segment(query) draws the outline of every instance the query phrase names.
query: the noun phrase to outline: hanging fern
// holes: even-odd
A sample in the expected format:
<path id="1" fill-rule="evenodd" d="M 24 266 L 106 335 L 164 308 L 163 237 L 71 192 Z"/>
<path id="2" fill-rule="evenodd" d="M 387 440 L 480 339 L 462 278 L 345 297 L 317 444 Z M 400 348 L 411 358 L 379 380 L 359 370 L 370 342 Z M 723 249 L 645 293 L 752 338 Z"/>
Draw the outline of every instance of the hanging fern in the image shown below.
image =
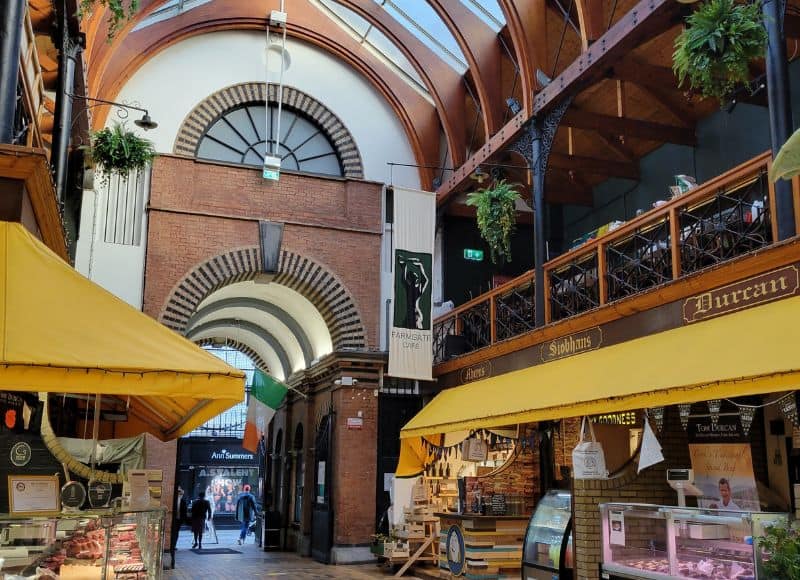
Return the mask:
<path id="1" fill-rule="evenodd" d="M 687 79 L 691 86 L 705 96 L 725 100 L 737 86 L 748 81 L 750 77 L 749 66 L 750 60 L 764 56 L 767 38 L 759 3 L 754 2 L 742 4 L 732 0 L 708 0 L 686 19 L 687 26 L 676 39 L 673 57 L 673 69 L 682 86 Z"/>
<path id="2" fill-rule="evenodd" d="M 511 253 L 510 249 L 511 237 L 516 227 L 515 216 L 515 202 L 521 196 L 515 190 L 513 186 L 503 179 L 495 183 L 494 187 L 484 189 L 468 194 L 466 202 L 467 205 L 476 207 L 477 222 L 480 233 L 489 246 L 492 263 L 497 263 L 497 258 L 501 257 L 506 261 L 511 262 Z"/>
<path id="3" fill-rule="evenodd" d="M 83 18 L 91 14 L 98 6 L 109 10 L 107 39 L 110 41 L 122 27 L 125 22 L 133 17 L 139 8 L 139 0 L 80 0 L 78 12 L 78 17 Z"/>
<path id="4" fill-rule="evenodd" d="M 138 136 L 134 133 L 125 129 L 124 125 L 117 123 L 111 128 L 107 128 L 93 133 L 90 155 L 93 160 L 103 171 L 106 182 L 111 174 L 116 174 L 126 180 L 131 171 L 144 169 L 153 159 L 156 155 L 153 143 Z"/>

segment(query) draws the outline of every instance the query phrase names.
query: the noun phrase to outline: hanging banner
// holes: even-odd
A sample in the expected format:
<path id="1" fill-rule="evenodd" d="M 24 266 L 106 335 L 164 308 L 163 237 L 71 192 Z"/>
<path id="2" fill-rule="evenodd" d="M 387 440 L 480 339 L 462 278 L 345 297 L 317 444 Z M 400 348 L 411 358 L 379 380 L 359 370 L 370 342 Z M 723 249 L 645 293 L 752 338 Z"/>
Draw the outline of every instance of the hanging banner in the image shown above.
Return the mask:
<path id="1" fill-rule="evenodd" d="M 393 314 L 391 324 L 388 374 L 397 377 L 421 380 L 431 380 L 433 363 L 432 340 L 432 312 L 433 256 L 435 230 L 436 200 L 435 193 L 394 187 L 394 254 L 393 258 L 394 278 Z"/>
<path id="2" fill-rule="evenodd" d="M 692 419 L 689 424 L 689 450 L 696 486 L 703 491 L 704 495 L 698 499 L 698 507 L 736 511 L 759 511 L 760 507 L 753 466 L 750 441 L 743 434 L 738 415 L 732 414 L 720 414 L 715 425 L 710 421 L 710 417 Z"/>

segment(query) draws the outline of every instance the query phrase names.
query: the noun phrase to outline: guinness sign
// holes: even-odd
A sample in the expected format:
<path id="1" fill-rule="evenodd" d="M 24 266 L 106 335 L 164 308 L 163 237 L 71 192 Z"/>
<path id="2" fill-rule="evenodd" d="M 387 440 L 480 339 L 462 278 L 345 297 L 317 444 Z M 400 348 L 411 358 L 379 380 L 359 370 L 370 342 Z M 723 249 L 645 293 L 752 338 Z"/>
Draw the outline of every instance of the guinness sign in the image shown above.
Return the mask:
<path id="1" fill-rule="evenodd" d="M 485 362 L 467 367 L 461 370 L 459 376 L 461 384 L 472 382 L 490 377 L 492 376 L 492 364 L 490 360 Z"/>
<path id="2" fill-rule="evenodd" d="M 578 354 L 599 348 L 602 343 L 602 331 L 600 327 L 594 327 L 584 331 L 566 336 L 543 343 L 540 348 L 541 361 L 546 362 Z"/>
<path id="3" fill-rule="evenodd" d="M 689 324 L 776 300 L 797 294 L 800 287 L 800 277 L 796 266 L 789 266 L 732 284 L 686 299 L 683 304 L 683 318 L 685 323 Z"/>

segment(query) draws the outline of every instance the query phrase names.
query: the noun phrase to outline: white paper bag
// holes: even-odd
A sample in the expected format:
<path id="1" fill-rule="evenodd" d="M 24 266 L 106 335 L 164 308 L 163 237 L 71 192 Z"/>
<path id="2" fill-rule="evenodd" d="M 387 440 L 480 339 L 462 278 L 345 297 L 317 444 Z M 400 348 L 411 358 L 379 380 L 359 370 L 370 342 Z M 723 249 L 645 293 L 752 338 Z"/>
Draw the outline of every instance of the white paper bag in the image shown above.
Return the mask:
<path id="1" fill-rule="evenodd" d="M 485 441 L 484 441 L 475 438 L 465 441 L 462 453 L 463 461 L 479 462 L 487 460 L 488 454 L 488 446 Z"/>
<path id="2" fill-rule="evenodd" d="M 601 444 L 596 441 L 591 422 L 584 417 L 581 426 L 580 440 L 572 453 L 574 479 L 604 479 L 608 477 L 608 472 L 606 468 L 604 453 Z M 588 422 L 590 438 L 588 441 L 584 439 L 586 422 Z"/>

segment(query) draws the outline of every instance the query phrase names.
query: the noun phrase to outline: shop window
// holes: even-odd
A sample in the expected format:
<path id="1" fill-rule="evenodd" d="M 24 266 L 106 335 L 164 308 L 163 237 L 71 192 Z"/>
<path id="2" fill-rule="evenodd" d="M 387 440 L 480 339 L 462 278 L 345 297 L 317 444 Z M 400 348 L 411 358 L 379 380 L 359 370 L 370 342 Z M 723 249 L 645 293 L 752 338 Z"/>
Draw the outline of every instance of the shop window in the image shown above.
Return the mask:
<path id="1" fill-rule="evenodd" d="M 302 518 L 302 511 L 305 463 L 303 451 L 303 425 L 298 423 L 295 434 L 294 447 L 296 457 L 295 468 L 295 478 L 294 519 L 295 522 L 300 522 Z"/>
<path id="2" fill-rule="evenodd" d="M 266 150 L 281 158 L 281 169 L 326 175 L 343 176 L 341 161 L 334 145 L 321 127 L 312 119 L 284 106 L 278 111 L 277 103 L 271 103 L 267 106 L 262 102 L 237 107 L 223 113 L 217 121 L 212 124 L 200 141 L 197 148 L 197 158 L 262 167 Z M 280 134 L 279 145 L 275 151 L 275 137 Z"/>

